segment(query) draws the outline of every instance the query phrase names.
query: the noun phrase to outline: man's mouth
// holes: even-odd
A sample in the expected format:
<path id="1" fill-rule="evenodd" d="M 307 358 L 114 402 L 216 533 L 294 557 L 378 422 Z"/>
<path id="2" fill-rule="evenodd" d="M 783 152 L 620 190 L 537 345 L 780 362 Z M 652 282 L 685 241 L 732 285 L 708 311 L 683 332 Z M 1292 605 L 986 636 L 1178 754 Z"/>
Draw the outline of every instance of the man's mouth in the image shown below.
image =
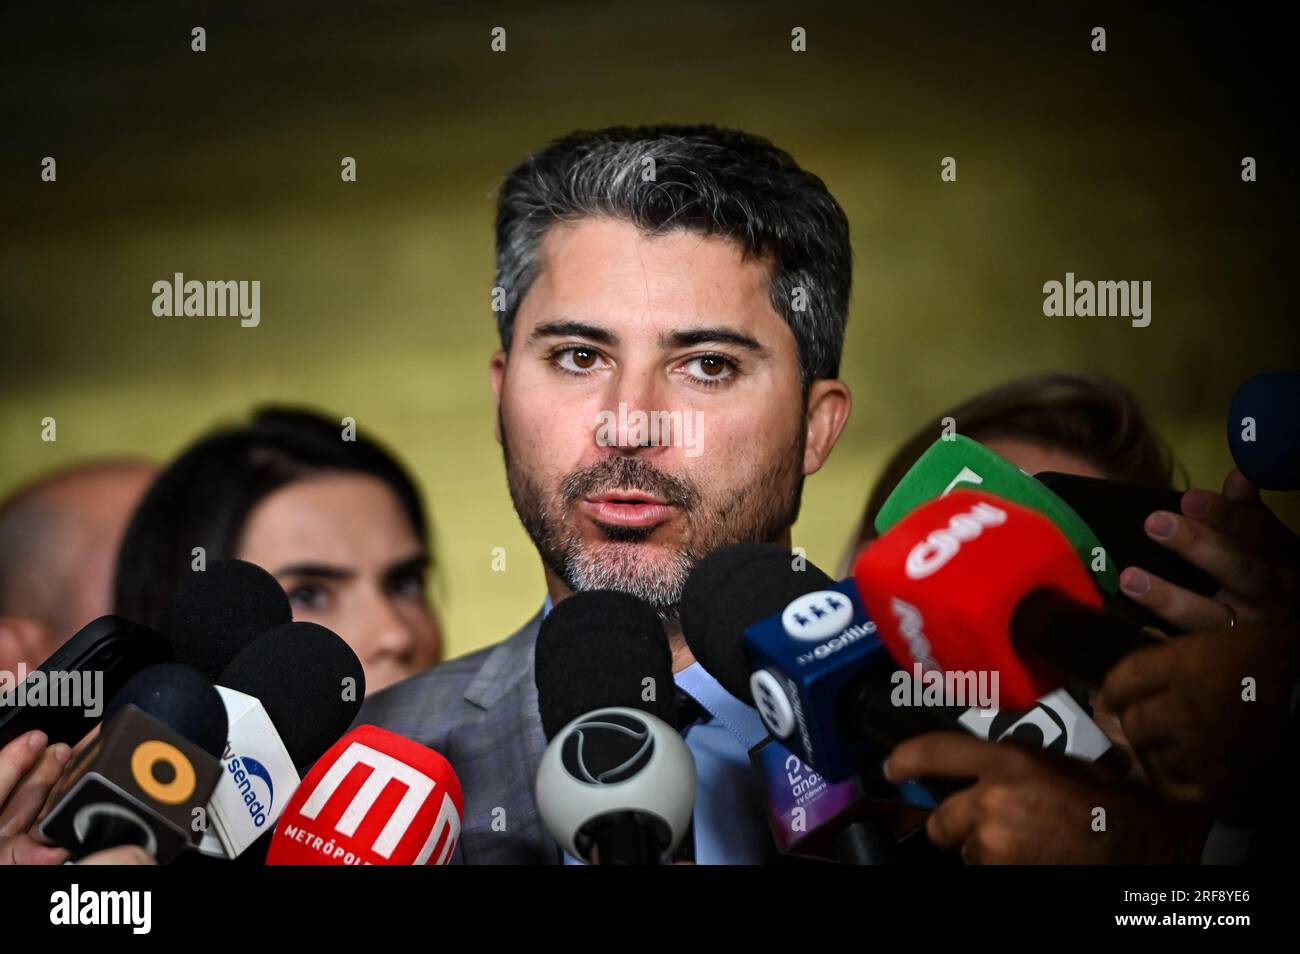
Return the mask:
<path id="1" fill-rule="evenodd" d="M 635 490 L 617 490 L 582 498 L 580 509 L 589 517 L 599 523 L 616 526 L 637 527 L 652 527 L 669 520 L 677 509 L 675 505 L 651 494 Z"/>

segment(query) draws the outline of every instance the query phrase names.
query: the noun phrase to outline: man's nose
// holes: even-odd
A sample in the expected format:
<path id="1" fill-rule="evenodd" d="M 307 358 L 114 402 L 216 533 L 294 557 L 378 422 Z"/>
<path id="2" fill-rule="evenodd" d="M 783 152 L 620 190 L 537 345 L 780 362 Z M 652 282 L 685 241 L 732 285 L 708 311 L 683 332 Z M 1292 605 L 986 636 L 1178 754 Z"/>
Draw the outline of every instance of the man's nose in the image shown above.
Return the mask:
<path id="1" fill-rule="evenodd" d="M 658 438 L 659 430 L 654 426 L 666 408 L 667 385 L 659 371 L 652 367 L 639 368 L 623 368 L 613 378 L 597 421 L 596 442 L 600 447 L 613 448 L 626 455 L 645 456 L 662 452 L 663 442 Z"/>

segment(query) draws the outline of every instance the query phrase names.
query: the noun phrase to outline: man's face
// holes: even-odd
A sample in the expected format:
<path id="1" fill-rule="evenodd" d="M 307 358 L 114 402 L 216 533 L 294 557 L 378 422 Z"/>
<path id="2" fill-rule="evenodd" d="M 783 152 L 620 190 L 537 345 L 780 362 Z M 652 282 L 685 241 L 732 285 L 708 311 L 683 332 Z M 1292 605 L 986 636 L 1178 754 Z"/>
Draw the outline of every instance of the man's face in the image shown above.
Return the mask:
<path id="1" fill-rule="evenodd" d="M 802 478 L 820 465 L 821 452 L 808 462 L 798 354 L 794 336 L 769 299 L 769 269 L 728 240 L 679 231 L 651 238 L 625 222 L 596 217 L 550 228 L 541 246 L 541 269 L 518 310 L 509 360 L 498 354 L 492 364 L 499 401 L 499 427 L 513 503 L 548 569 L 572 591 L 606 588 L 633 593 L 671 617 L 692 565 L 717 547 L 738 541 L 783 541 L 796 515 Z M 644 426 L 656 412 L 660 414 L 659 446 L 647 446 L 655 430 Z M 631 427 L 619 431 L 620 408 Z"/>

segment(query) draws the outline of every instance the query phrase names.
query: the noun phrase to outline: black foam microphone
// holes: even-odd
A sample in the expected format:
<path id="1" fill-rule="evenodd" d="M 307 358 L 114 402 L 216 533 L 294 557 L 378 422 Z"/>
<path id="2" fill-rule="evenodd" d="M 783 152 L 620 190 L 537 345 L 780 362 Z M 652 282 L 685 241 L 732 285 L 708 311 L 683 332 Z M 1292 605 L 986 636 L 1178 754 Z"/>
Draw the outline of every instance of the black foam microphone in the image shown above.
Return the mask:
<path id="1" fill-rule="evenodd" d="M 163 864 L 198 842 L 202 826 L 196 824 L 222 772 L 218 760 L 227 733 L 226 709 L 210 680 L 190 667 L 166 662 L 146 668 L 126 682 L 107 707 L 103 731 L 68 768 L 53 794 L 54 807 L 41 825 L 41 833 L 78 857 L 121 845 L 137 844 Z"/>
<path id="2" fill-rule="evenodd" d="M 171 728 L 214 757 L 220 757 L 226 742 L 228 723 L 225 707 L 210 679 L 192 667 L 179 663 L 160 663 L 142 670 L 124 684 L 105 707 L 104 718 L 106 723 L 126 706 L 133 705 Z"/>
<path id="3" fill-rule="evenodd" d="M 263 634 L 238 653 L 221 674 L 217 685 L 255 697 L 261 702 L 301 775 L 348 730 L 360 709 L 365 693 L 364 670 L 354 651 L 340 636 L 323 626 L 308 622 L 289 622 Z"/>
<path id="4" fill-rule="evenodd" d="M 697 563 L 683 588 L 680 615 L 683 634 L 696 660 L 732 695 L 752 706 L 754 702 L 750 686 L 752 669 L 744 649 L 746 628 L 754 623 L 783 611 L 792 601 L 811 592 L 829 589 L 834 583 L 820 568 L 805 560 L 798 560 L 792 551 L 772 544 L 742 543 L 719 548 Z"/>
<path id="5" fill-rule="evenodd" d="M 238 652 L 267 630 L 292 621 L 292 612 L 287 596 L 273 577 L 259 566 L 240 560 L 216 560 L 204 570 L 191 572 L 174 591 L 160 619 L 159 630 L 172 641 L 178 661 L 192 666 L 215 681 Z"/>
<path id="6" fill-rule="evenodd" d="M 535 648 L 535 677 L 544 732 L 550 740 L 569 722 L 592 709 L 612 705 L 639 707 L 670 724 L 675 719 L 676 706 L 671 654 L 662 622 L 652 608 L 634 596 L 612 591 L 591 591 L 574 595 L 556 604 L 541 625 Z M 646 678 L 656 681 L 647 694 Z"/>
<path id="7" fill-rule="evenodd" d="M 244 647 L 221 673 L 217 689 L 225 702 L 230 720 L 229 739 L 221 759 L 226 772 L 209 805 L 213 832 L 199 849 L 207 857 L 259 864 L 269 847 L 272 830 L 304 774 L 347 731 L 359 711 L 365 693 L 364 672 L 354 652 L 339 636 L 323 626 L 307 622 L 290 622 L 267 631 Z"/>
<path id="8" fill-rule="evenodd" d="M 619 592 L 596 591 L 575 594 L 556 605 L 541 625 L 535 651 L 535 674 L 542 725 L 550 743 L 539 766 L 536 795 L 541 816 L 549 831 L 571 855 L 593 864 L 662 864 L 678 846 L 690 825 L 695 789 L 694 759 L 676 729 L 676 690 L 665 632 L 657 613 L 643 601 Z"/>

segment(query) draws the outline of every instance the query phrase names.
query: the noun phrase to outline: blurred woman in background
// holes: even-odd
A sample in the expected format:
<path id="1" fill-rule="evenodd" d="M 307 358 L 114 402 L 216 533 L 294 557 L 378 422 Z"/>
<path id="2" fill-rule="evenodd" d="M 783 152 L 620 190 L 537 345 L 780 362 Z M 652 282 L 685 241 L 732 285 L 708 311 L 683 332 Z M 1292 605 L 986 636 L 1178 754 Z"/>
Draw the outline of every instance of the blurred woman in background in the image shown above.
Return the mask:
<path id="1" fill-rule="evenodd" d="M 353 648 L 363 665 L 369 694 L 437 664 L 442 658 L 442 629 L 425 587 L 434 564 L 429 529 L 418 490 L 399 462 L 382 447 L 359 433 L 345 441 L 341 425 L 316 413 L 299 409 L 267 408 L 256 412 L 248 425 L 219 430 L 190 445 L 152 484 L 129 524 L 118 559 L 114 613 L 155 627 L 171 594 L 190 570 L 194 547 L 204 547 L 207 562 L 231 557 L 255 563 L 273 574 L 288 595 L 295 620 L 314 621 L 334 631 Z"/>

